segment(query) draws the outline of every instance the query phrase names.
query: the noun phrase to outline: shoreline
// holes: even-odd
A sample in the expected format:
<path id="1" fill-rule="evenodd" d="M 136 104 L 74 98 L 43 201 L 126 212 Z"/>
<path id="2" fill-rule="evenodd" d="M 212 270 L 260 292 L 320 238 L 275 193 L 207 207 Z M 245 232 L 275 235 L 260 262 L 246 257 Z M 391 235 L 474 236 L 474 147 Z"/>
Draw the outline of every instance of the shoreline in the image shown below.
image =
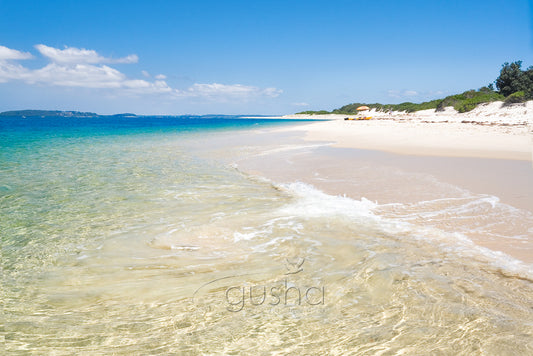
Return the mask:
<path id="1" fill-rule="evenodd" d="M 533 215 L 500 203 L 486 188 L 474 193 L 431 172 L 426 160 L 447 172 L 458 170 L 441 162 L 445 159 L 456 163 L 457 158 L 403 156 L 377 151 L 333 147 L 304 141 L 305 122 L 282 122 L 271 125 L 234 125 L 233 119 L 220 131 L 206 125 L 153 130 L 149 118 L 136 130 L 103 130 L 95 123 L 76 122 L 74 135 L 55 134 L 25 126 L 9 137 L 6 153 L 15 168 L 8 170 L 1 190 L 5 199 L 6 323 L 10 329 L 9 350 L 76 352 L 106 350 L 128 353 L 152 349 L 166 353 L 222 353 L 273 349 L 262 336 L 288 329 L 290 333 L 270 344 L 281 353 L 327 353 L 332 349 L 382 350 L 384 344 L 393 351 L 420 349 L 454 354 L 457 342 L 468 352 L 473 346 L 494 353 L 527 354 L 530 340 L 533 264 L 522 261 L 532 257 Z M 510 167 L 488 166 L 505 177 L 522 176 L 516 166 L 529 168 L 527 161 L 503 160 Z M 477 175 L 486 175 L 472 163 L 484 160 L 470 157 L 465 164 Z M 317 291 L 322 291 L 322 304 L 317 304 Z M 522 184 L 513 180 L 509 188 L 516 189 Z M 222 338 L 229 340 L 228 346 L 220 347 Z"/>
<path id="2" fill-rule="evenodd" d="M 471 112 L 460 114 L 449 108 L 442 112 L 428 110 L 412 113 L 395 112 L 388 114 L 371 110 L 367 115 L 372 116 L 372 120 L 343 120 L 347 115 L 288 115 L 287 118 L 304 118 L 316 116 L 315 119 L 328 119 L 329 121 L 313 123 L 305 126 L 296 126 L 291 129 L 305 131 L 304 140 L 329 142 L 335 147 L 377 150 L 407 155 L 428 156 L 469 157 L 521 160 L 531 161 L 533 157 L 533 100 L 524 104 L 501 108 L 502 104 L 498 102 L 481 105 Z"/>
<path id="3" fill-rule="evenodd" d="M 374 123 L 335 120 L 324 122 L 294 125 L 255 133 L 255 135 L 281 135 L 277 149 L 271 149 L 258 156 L 253 156 L 240 160 L 237 165 L 242 172 L 265 177 L 276 183 L 302 182 L 309 184 L 330 195 L 345 196 L 358 200 L 364 198 L 384 206 L 400 205 L 413 207 L 448 199 L 449 206 L 441 209 L 458 210 L 452 215 L 434 224 L 448 233 L 462 232 L 477 246 L 487 248 L 497 253 L 501 252 L 528 264 L 533 263 L 533 193 L 533 169 L 530 162 L 531 153 L 523 151 L 529 145 L 522 145 L 522 150 L 499 152 L 489 145 L 486 134 L 479 127 L 464 123 L 459 125 L 468 127 L 468 134 L 483 138 L 471 141 L 470 147 L 461 146 L 452 151 L 443 147 L 431 148 L 413 145 L 418 143 L 409 129 L 400 133 L 413 141 L 398 141 L 396 146 L 379 146 L 384 142 L 377 139 L 371 147 L 354 144 L 356 138 L 362 135 L 361 131 L 349 130 L 343 125 Z M 481 211 L 466 218 L 460 214 L 461 207 L 454 206 L 452 201 L 464 199 L 463 194 L 473 201 L 464 204 L 479 204 Z M 529 137 L 519 132 L 504 132 L 499 126 L 492 137 L 496 137 L 498 146 L 520 137 Z M 404 124 L 388 120 L 377 121 L 375 128 L 395 129 L 409 127 Z M 522 221 L 511 213 L 514 222 L 508 226 L 504 216 L 497 216 L 498 209 L 506 212 L 515 209 L 524 217 Z M 479 230 L 476 226 L 479 220 L 494 226 Z M 450 141 L 450 136 L 444 135 L 443 144 Z M 422 209 L 415 214 L 423 215 L 427 213 Z M 442 133 L 442 125 L 437 125 L 437 131 Z M 424 152 L 418 152 L 417 147 L 423 147 Z M 418 224 L 427 225 L 422 219 Z M 334 140 L 340 137 L 345 141 Z"/>

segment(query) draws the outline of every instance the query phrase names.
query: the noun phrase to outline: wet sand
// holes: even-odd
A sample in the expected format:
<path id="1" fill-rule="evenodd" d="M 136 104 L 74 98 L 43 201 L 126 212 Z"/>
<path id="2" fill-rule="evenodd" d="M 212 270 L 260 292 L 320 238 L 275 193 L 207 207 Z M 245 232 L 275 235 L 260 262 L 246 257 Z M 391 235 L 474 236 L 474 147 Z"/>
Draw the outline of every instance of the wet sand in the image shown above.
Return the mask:
<path id="1" fill-rule="evenodd" d="M 497 252 L 501 252 L 528 263 L 533 263 L 533 168 L 528 160 L 467 157 L 454 157 L 398 154 L 374 150 L 332 147 L 321 141 L 309 141 L 305 130 L 299 130 L 296 126 L 285 131 L 274 130 L 269 133 L 258 134 L 258 142 L 278 142 L 279 148 L 268 150 L 258 155 L 252 155 L 239 159 L 237 163 L 239 169 L 248 173 L 268 178 L 277 183 L 300 181 L 310 184 L 331 195 L 344 195 L 356 199 L 365 198 L 380 204 L 380 213 L 386 216 L 404 216 L 409 221 L 424 225 L 434 226 L 447 232 L 464 234 L 476 244 Z M 437 218 L 424 218 L 428 213 L 429 205 L 432 214 L 442 214 Z M 472 211 L 460 212 L 465 206 L 472 207 Z M 421 218 L 412 219 L 417 213 Z"/>

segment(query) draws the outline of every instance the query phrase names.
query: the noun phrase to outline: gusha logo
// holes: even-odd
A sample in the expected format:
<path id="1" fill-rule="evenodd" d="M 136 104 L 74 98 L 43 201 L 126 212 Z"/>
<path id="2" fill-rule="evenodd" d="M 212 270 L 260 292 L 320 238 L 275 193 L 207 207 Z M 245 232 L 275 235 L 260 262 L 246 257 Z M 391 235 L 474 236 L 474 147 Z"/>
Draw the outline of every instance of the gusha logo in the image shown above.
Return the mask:
<path id="1" fill-rule="evenodd" d="M 227 310 L 231 312 L 238 312 L 244 309 L 246 305 L 252 306 L 269 305 L 273 307 L 278 305 L 291 306 L 299 306 L 303 305 L 316 306 L 325 304 L 325 286 L 310 286 L 300 287 L 293 283 L 287 277 L 282 280 L 272 284 L 251 286 L 232 286 L 226 289 L 225 294 L 225 300 L 227 304 Z M 304 258 L 298 258 L 294 260 L 286 259 L 286 265 L 287 271 L 284 275 L 294 275 L 303 271 Z"/>
<path id="2" fill-rule="evenodd" d="M 285 277 L 275 282 L 259 285 L 251 285 L 247 283 L 240 284 L 234 281 L 242 278 L 260 274 L 258 273 L 252 273 L 222 277 L 204 284 L 193 293 L 192 300 L 195 304 L 195 298 L 199 295 L 201 290 L 206 289 L 209 285 L 213 286 L 223 284 L 226 286 L 223 296 L 224 308 L 231 312 L 237 312 L 241 311 L 247 307 L 257 307 L 262 305 L 271 307 L 282 306 L 292 307 L 305 306 L 316 306 L 325 305 L 325 286 L 309 286 L 301 282 L 304 278 L 299 278 L 302 271 L 303 273 L 303 265 L 306 259 L 298 257 L 293 259 L 285 259 L 285 266 L 286 270 L 283 274 Z M 212 298 L 217 294 L 210 294 Z"/>

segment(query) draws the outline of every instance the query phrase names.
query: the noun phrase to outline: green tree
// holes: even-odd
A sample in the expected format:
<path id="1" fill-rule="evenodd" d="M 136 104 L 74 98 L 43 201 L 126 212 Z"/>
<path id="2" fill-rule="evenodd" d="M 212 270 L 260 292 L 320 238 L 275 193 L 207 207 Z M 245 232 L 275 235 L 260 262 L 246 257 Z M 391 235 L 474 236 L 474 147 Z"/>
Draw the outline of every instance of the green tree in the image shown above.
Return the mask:
<path id="1" fill-rule="evenodd" d="M 532 67 L 531 65 L 525 73 L 529 80 L 529 87 L 525 92 L 528 99 L 533 99 L 533 66 Z"/>
<path id="2" fill-rule="evenodd" d="M 522 61 L 517 61 L 510 64 L 507 62 L 504 63 L 500 72 L 500 76 L 495 80 L 496 86 L 501 94 L 507 97 L 509 95 L 519 91 L 530 92 L 533 85 L 530 79 L 529 74 L 529 70 L 526 72 L 521 70 Z"/>

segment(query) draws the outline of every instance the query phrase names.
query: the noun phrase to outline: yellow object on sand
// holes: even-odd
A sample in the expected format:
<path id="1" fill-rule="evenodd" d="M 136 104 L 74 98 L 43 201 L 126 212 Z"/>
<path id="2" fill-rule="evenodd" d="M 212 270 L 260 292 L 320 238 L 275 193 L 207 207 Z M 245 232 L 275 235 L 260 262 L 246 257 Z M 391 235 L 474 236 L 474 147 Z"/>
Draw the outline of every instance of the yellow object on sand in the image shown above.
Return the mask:
<path id="1" fill-rule="evenodd" d="M 364 117 L 350 118 L 348 117 L 343 120 L 369 120 L 373 117 Z"/>

